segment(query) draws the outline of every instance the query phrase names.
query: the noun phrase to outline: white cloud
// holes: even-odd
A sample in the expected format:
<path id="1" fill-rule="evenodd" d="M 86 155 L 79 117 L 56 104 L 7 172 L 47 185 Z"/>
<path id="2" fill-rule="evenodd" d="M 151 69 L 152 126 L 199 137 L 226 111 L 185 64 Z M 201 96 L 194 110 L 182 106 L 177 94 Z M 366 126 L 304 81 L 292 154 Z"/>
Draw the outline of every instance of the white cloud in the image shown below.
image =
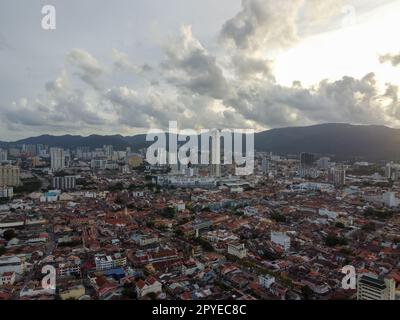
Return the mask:
<path id="1" fill-rule="evenodd" d="M 108 69 L 97 60 L 93 54 L 81 48 L 74 49 L 66 55 L 66 68 L 56 80 L 45 83 L 44 92 L 33 99 L 22 99 L 9 106 L 1 104 L 2 122 L 11 130 L 46 132 L 78 133 L 84 131 L 126 132 L 131 129 L 146 129 L 150 127 L 167 128 L 169 120 L 178 120 L 181 126 L 191 128 L 230 127 L 255 128 L 259 130 L 267 128 L 328 122 L 341 122 L 396 125 L 400 124 L 399 101 L 399 87 L 393 83 L 381 84 L 370 70 L 359 77 L 345 75 L 337 80 L 323 80 L 310 87 L 303 87 L 299 81 L 287 86 L 275 80 L 275 64 L 273 51 L 286 49 L 300 41 L 303 32 L 310 32 L 333 17 L 340 11 L 342 1 L 329 1 L 279 0 L 243 0 L 241 12 L 225 22 L 221 28 L 216 50 L 210 50 L 195 35 L 190 25 L 182 26 L 179 35 L 164 46 L 164 58 L 161 63 L 149 65 L 133 63 L 134 59 L 124 52 L 113 48 L 110 62 L 114 68 Z M 134 83 L 130 82 L 114 84 L 112 80 L 120 75 L 121 71 L 138 76 Z M 381 61 L 397 65 L 398 56 L 392 54 L 381 57 Z M 155 81 L 148 78 L 158 75 Z M 83 87 L 79 80 L 87 84 Z"/>
<path id="2" fill-rule="evenodd" d="M 84 50 L 80 49 L 73 49 L 67 56 L 67 61 L 73 65 L 77 69 L 76 73 L 80 79 L 92 87 L 97 90 L 101 89 L 100 79 L 104 72 L 104 70 L 101 66 L 99 62 L 91 54 Z"/>

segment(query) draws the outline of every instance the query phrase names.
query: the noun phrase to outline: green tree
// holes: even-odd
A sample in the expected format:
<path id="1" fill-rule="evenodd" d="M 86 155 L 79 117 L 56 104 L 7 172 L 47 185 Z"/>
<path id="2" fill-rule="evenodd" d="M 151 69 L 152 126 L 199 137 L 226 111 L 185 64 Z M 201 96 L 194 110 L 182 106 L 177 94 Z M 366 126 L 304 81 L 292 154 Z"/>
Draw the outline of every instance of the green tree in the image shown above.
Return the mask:
<path id="1" fill-rule="evenodd" d="M 169 219 L 173 219 L 175 217 L 176 213 L 176 209 L 173 207 L 166 207 L 163 211 L 161 215 L 164 217 Z"/>
<path id="2" fill-rule="evenodd" d="M 120 205 L 124 205 L 126 204 L 126 200 L 121 196 L 117 196 L 115 200 L 113 201 L 117 204 Z"/>
<path id="3" fill-rule="evenodd" d="M 301 287 L 301 291 L 305 299 L 308 300 L 310 299 L 313 293 L 313 292 L 309 286 L 308 285 Z"/>
<path id="4" fill-rule="evenodd" d="M 339 222 L 336 222 L 338 223 L 335 223 L 335 227 L 338 228 L 342 229 L 346 227 L 345 226 L 343 223 Z"/>
<path id="5" fill-rule="evenodd" d="M 343 245 L 341 246 L 347 245 L 347 240 L 344 238 L 340 238 L 333 235 L 328 235 L 325 240 L 325 244 L 330 247 L 334 247 L 338 245 Z"/>
<path id="6" fill-rule="evenodd" d="M 9 241 L 17 236 L 16 235 L 16 234 L 14 230 L 12 229 L 8 229 L 10 230 L 6 230 L 3 234 L 4 240 L 5 238 L 8 242 Z"/>
<path id="7" fill-rule="evenodd" d="M 147 295 L 151 300 L 155 300 L 157 297 L 157 295 L 153 292 L 152 292 Z"/>
<path id="8" fill-rule="evenodd" d="M 368 222 L 370 223 L 365 224 L 362 228 L 363 231 L 368 232 L 372 232 L 376 231 L 376 225 L 372 222 Z"/>
<path id="9" fill-rule="evenodd" d="M 179 237 L 183 237 L 184 235 L 183 231 L 179 229 L 177 229 L 174 231 L 175 235 L 177 235 Z"/>
<path id="10" fill-rule="evenodd" d="M 286 222 L 286 217 L 281 214 L 277 212 L 273 212 L 271 215 L 271 218 L 277 222 L 284 223 Z"/>
<path id="11" fill-rule="evenodd" d="M 42 184 L 41 180 L 35 177 L 33 178 L 31 178 L 22 180 L 22 185 L 15 188 L 14 187 L 14 191 L 16 194 L 25 193 L 30 193 L 41 190 Z"/>
<path id="12" fill-rule="evenodd" d="M 114 192 L 116 192 L 124 190 L 124 186 L 122 182 L 119 182 L 109 187 L 109 191 Z"/>
<path id="13" fill-rule="evenodd" d="M 122 292 L 122 295 L 127 298 L 132 300 L 137 299 L 137 293 L 132 283 L 128 283 L 124 285 L 124 288 Z"/>

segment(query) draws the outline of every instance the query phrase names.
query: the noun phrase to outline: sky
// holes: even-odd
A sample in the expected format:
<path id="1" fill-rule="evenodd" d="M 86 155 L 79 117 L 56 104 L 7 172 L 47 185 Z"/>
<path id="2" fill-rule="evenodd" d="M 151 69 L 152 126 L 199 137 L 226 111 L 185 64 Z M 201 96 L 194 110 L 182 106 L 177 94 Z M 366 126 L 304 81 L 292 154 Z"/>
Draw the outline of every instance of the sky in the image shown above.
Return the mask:
<path id="1" fill-rule="evenodd" d="M 0 6 L 0 141 L 10 141 L 43 134 L 114 134 L 131 135 L 145 132 L 151 128 L 166 129 L 169 121 L 178 121 L 180 128 L 250 128 L 258 131 L 282 127 L 330 123 L 374 124 L 400 128 L 400 44 L 398 40 L 400 0 L 135 0 L 45 0 L 1 0 Z M 46 30 L 41 27 L 43 5 L 53 5 L 56 10 L 56 30 Z"/>

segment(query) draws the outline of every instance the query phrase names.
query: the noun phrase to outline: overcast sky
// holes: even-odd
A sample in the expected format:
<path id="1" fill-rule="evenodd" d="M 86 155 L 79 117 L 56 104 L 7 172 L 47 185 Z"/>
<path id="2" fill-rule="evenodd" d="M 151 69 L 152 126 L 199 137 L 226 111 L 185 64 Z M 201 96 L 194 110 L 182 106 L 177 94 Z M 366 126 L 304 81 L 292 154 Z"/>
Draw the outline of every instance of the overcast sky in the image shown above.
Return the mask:
<path id="1" fill-rule="evenodd" d="M 184 0 L 46 0 L 0 0 L 0 140 L 6 141 L 42 134 L 118 134 L 129 135 L 155 128 L 167 128 L 169 120 L 178 120 L 181 128 L 251 128 L 262 130 L 271 128 L 333 122 L 361 124 L 380 124 L 400 128 L 400 44 L 398 40 L 400 0 Z M 56 30 L 45 30 L 41 28 L 42 7 L 48 3 L 56 7 Z"/>

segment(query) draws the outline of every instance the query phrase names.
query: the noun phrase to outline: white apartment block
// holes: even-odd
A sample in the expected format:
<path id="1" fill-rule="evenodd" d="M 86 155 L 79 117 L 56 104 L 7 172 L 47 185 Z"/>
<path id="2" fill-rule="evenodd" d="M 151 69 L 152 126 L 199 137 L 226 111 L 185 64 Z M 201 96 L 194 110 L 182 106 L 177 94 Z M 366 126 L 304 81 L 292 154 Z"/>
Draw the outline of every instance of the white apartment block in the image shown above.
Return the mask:
<path id="1" fill-rule="evenodd" d="M 103 254 L 99 254 L 95 255 L 95 260 L 96 270 L 101 271 L 112 269 L 125 266 L 127 262 L 126 257 L 123 257 L 121 254 L 117 253 L 115 255 L 109 256 Z"/>
<path id="2" fill-rule="evenodd" d="M 259 283 L 262 287 L 267 289 L 271 287 L 271 285 L 275 283 L 275 277 L 268 275 L 260 275 L 259 278 Z"/>
<path id="3" fill-rule="evenodd" d="M 10 285 L 14 284 L 14 283 L 16 279 L 16 273 L 14 272 L 7 272 L 3 273 L 0 273 L 0 286 L 5 285 Z"/>
<path id="4" fill-rule="evenodd" d="M 65 168 L 65 153 L 64 149 L 58 148 L 52 148 L 50 149 L 51 163 L 51 170 L 54 172 L 59 171 Z"/>
<path id="5" fill-rule="evenodd" d="M 387 278 L 383 278 L 372 274 L 363 274 L 358 277 L 357 282 L 357 300 L 395 300 L 396 285 L 395 280 Z"/>
<path id="6" fill-rule="evenodd" d="M 151 293 L 157 294 L 162 292 L 162 284 L 154 278 L 150 277 L 144 281 L 143 280 L 139 280 L 136 285 L 136 289 L 138 298 L 141 298 Z"/>
<path id="7" fill-rule="evenodd" d="M 233 243 L 229 243 L 228 246 L 228 254 L 230 254 L 239 258 L 240 259 L 242 259 L 246 257 L 247 255 L 247 250 L 244 245 L 245 244 Z"/>

